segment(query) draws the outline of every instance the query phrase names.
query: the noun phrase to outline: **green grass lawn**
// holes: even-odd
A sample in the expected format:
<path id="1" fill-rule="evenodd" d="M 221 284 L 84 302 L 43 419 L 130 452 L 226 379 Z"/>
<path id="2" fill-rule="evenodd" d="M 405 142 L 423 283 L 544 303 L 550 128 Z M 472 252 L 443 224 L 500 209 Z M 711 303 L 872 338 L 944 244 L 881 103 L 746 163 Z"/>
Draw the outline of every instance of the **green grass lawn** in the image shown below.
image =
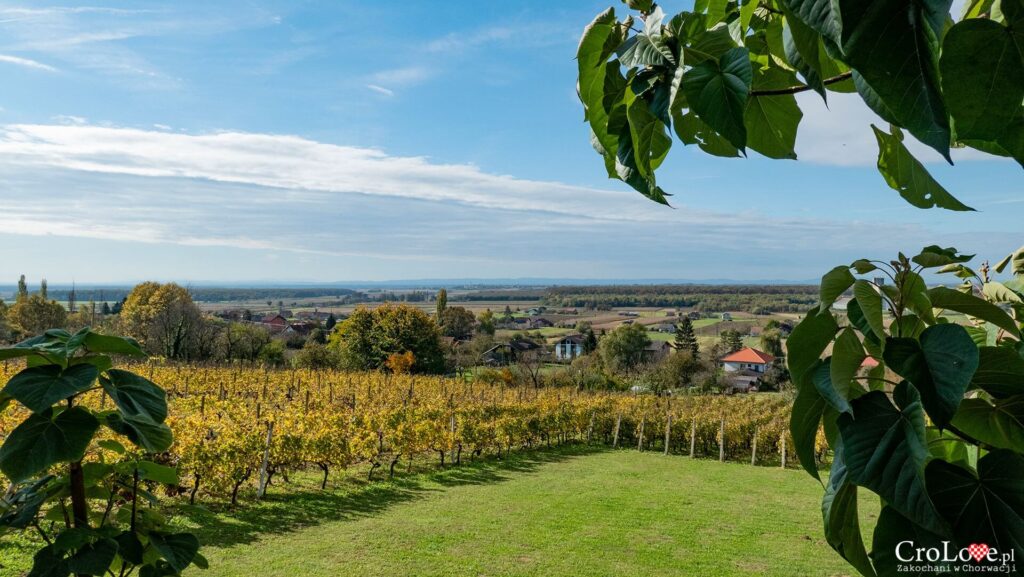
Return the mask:
<path id="1" fill-rule="evenodd" d="M 359 487 L 348 481 L 329 491 L 272 488 L 268 501 L 258 504 L 248 503 L 234 512 L 191 512 L 183 524 L 198 526 L 212 568 L 186 572 L 186 577 L 395 576 L 724 576 L 729 575 L 832 576 L 853 574 L 821 538 L 820 486 L 803 472 L 629 451 L 593 451 L 577 448 L 520 455 L 502 462 L 491 461 Z"/>

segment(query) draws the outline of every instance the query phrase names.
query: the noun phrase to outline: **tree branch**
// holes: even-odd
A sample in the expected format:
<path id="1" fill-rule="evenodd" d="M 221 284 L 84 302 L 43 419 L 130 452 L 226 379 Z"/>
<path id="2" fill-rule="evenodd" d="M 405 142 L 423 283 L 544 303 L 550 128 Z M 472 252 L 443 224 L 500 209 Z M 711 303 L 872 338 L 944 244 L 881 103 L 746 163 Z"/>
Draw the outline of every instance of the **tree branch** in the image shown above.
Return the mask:
<path id="1" fill-rule="evenodd" d="M 812 89 L 807 85 L 800 85 L 778 89 L 756 90 L 750 91 L 750 96 L 767 96 L 790 95 L 799 93 Z M 852 78 L 852 72 L 847 72 L 821 81 L 823 85 L 829 85 L 841 82 Z"/>

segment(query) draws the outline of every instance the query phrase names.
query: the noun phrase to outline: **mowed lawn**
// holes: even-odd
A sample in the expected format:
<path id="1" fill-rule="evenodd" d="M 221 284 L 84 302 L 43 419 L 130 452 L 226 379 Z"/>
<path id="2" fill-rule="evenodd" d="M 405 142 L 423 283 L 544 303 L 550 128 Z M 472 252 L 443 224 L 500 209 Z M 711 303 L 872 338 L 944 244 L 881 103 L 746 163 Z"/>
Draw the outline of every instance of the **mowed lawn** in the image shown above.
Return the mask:
<path id="1" fill-rule="evenodd" d="M 853 574 L 821 538 L 820 486 L 803 472 L 621 450 L 590 452 L 579 448 L 529 454 L 501 462 L 491 461 L 359 488 L 270 494 L 270 499 L 258 505 L 249 504 L 230 514 L 194 513 L 187 524 L 200 523 L 210 570 L 185 572 L 188 577 L 395 576 L 726 576 L 730 575 L 829 576 Z"/>

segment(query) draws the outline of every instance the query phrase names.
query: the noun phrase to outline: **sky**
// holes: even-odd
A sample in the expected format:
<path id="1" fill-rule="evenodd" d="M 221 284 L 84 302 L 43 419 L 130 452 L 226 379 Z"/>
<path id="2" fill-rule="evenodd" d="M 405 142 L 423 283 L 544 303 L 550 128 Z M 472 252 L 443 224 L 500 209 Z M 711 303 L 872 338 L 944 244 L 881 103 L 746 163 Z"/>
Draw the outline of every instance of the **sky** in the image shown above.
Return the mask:
<path id="1" fill-rule="evenodd" d="M 871 122 L 881 123 L 854 96 L 801 94 L 804 118 L 798 134 L 798 161 L 714 158 L 676 142 L 659 175 L 659 184 L 672 195 L 672 209 L 655 204 L 605 175 L 601 158 L 592 150 L 575 89 L 575 49 L 581 29 L 612 1 L 284 1 L 20 3 L 0 2 L 0 285 L 25 274 L 31 282 L 123 283 L 150 280 L 186 282 L 321 282 L 447 278 L 504 278 L 808 280 L 857 257 L 886 258 L 936 243 L 997 261 L 1024 242 L 1024 180 L 1018 164 L 955 150 L 953 168 L 919 146 L 913 149 L 945 186 L 978 213 L 916 210 L 878 176 Z M 669 14 L 687 8 L 689 2 L 665 2 Z"/>

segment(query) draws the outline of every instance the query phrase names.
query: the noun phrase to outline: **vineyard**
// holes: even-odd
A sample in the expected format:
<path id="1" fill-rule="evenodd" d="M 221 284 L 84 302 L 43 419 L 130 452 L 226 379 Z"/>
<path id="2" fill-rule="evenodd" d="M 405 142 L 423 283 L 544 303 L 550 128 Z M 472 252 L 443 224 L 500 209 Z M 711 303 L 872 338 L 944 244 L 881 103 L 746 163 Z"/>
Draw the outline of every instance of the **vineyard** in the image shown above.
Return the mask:
<path id="1" fill-rule="evenodd" d="M 529 389 L 467 383 L 443 378 L 374 373 L 194 367 L 152 364 L 132 367 L 166 389 L 170 412 L 167 420 L 176 440 L 169 453 L 158 455 L 156 460 L 180 468 L 179 486 L 169 489 L 193 501 L 228 500 L 233 504 L 297 470 L 320 472 L 324 486 L 332 474 L 360 465 L 370 479 L 391 476 L 417 460 L 433 459 L 440 467 L 486 456 L 506 457 L 509 452 L 569 442 L 593 442 L 618 447 L 751 462 L 756 446 L 757 464 L 797 463 L 788 434 L 789 400 L 779 395 L 658 397 L 604 392 L 580 392 L 573 389 Z M 25 416 L 19 404 L 0 414 L 0 438 Z M 111 408 L 101 391 L 92 391 L 82 401 L 93 408 Z M 102 441 L 87 459 L 117 459 Z M 0 377 L 6 382 L 19 368 L 12 364 L 0 367 Z"/>

